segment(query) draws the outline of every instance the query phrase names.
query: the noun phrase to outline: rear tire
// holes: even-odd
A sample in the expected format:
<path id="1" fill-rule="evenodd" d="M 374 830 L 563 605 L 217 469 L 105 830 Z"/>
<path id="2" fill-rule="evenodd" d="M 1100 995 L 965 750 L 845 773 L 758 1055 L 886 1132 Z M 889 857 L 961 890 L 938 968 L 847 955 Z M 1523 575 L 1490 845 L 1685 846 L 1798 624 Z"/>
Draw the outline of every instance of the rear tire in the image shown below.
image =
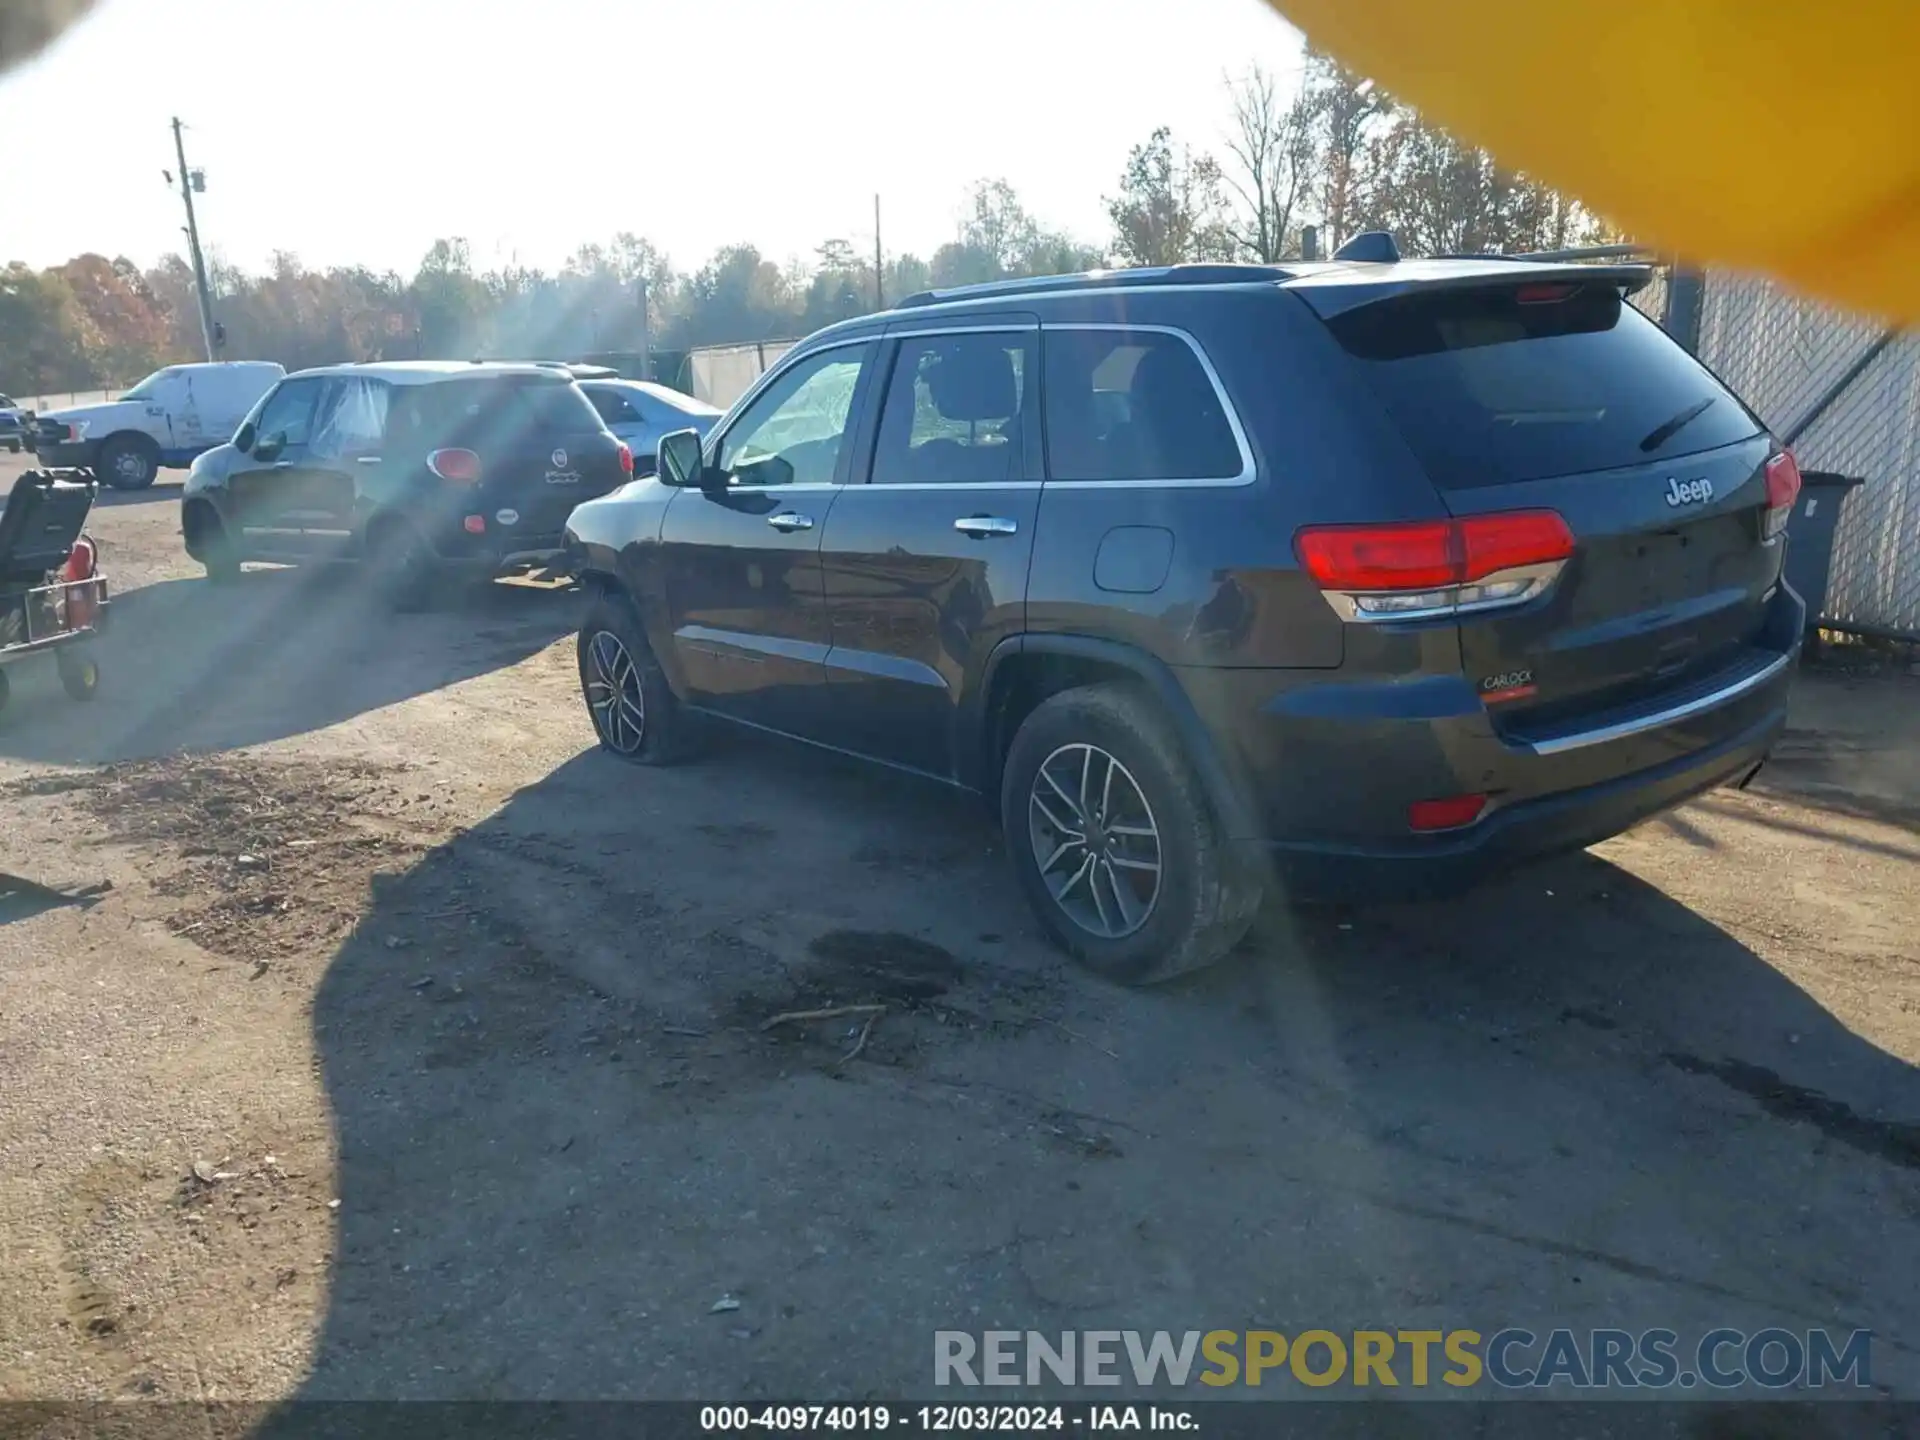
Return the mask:
<path id="1" fill-rule="evenodd" d="M 694 749 L 690 718 L 683 712 L 648 643 L 632 604 L 623 596 L 600 589 L 593 594 L 578 633 L 577 652 L 582 694 L 602 749 L 631 764 L 668 765 L 687 759 Z"/>
<path id="2" fill-rule="evenodd" d="M 1045 929 L 1059 946 L 1101 976 L 1132 986 L 1161 982 L 1220 960 L 1243 937 L 1259 910 L 1263 887 L 1257 875 L 1230 852 L 1199 780 L 1172 727 L 1147 695 L 1125 684 L 1104 684 L 1065 691 L 1038 705 L 1016 732 L 1002 773 L 1001 812 L 1007 850 L 1019 884 Z"/>
<path id="3" fill-rule="evenodd" d="M 413 612 L 424 608 L 435 591 L 439 576 L 432 552 L 417 530 L 405 520 L 391 520 L 375 529 L 369 537 L 368 560 L 376 588 L 389 606 L 397 612 Z"/>
<path id="4" fill-rule="evenodd" d="M 75 701 L 90 701 L 97 697 L 100 681 L 100 671 L 97 663 L 84 646 L 56 650 L 56 662 L 62 684 L 68 696 Z"/>
<path id="5" fill-rule="evenodd" d="M 126 491 L 142 490 L 151 486 L 157 477 L 159 466 L 158 448 L 150 438 L 135 434 L 122 434 L 110 437 L 101 444 L 94 466 L 97 476 L 115 489 Z"/>

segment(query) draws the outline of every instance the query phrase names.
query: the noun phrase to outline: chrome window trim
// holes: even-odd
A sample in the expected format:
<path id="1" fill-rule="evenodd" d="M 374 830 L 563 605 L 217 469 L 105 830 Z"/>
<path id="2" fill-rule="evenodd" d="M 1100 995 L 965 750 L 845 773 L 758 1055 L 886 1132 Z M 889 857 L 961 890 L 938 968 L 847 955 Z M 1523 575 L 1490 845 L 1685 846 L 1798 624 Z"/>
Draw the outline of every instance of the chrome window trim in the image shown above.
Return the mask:
<path id="1" fill-rule="evenodd" d="M 956 481 L 952 482 L 917 482 L 897 483 L 875 482 L 869 481 L 841 488 L 851 490 L 868 490 L 888 493 L 914 491 L 1038 491 L 1044 487 L 1045 482 L 1036 480 L 983 482 Z"/>
<path id="2" fill-rule="evenodd" d="M 885 339 L 894 340 L 965 334 L 985 334 L 1004 333 L 1025 335 L 1041 329 L 1041 323 L 1036 317 L 1027 320 L 965 326 L 933 327 L 897 330 L 890 328 L 885 332 Z"/>
<path id="3" fill-rule="evenodd" d="M 817 355 L 838 349 L 896 340 L 946 334 L 1039 333 L 1042 338 L 1050 331 L 1165 334 L 1181 340 L 1199 362 L 1224 412 L 1241 458 L 1241 472 L 1234 477 L 1079 480 L 1028 480 L 969 486 L 929 483 L 922 485 L 885 485 L 885 490 L 932 489 L 1027 489 L 1055 485 L 1077 489 L 1136 489 L 1239 488 L 1254 483 L 1259 477 L 1246 429 L 1214 364 L 1196 337 L 1180 327 L 1154 323 L 1072 321 L 1050 322 L 1043 316 L 1029 320 L 1013 320 L 967 326 L 916 325 L 912 330 L 893 330 L 842 338 L 790 352 L 760 376 L 708 433 L 703 458 L 712 464 L 735 419 L 768 387 L 789 369 Z M 1165 293 L 1171 290 L 1240 290 L 1248 287 L 1240 285 L 1118 287 L 1096 293 Z M 797 486 L 729 486 L 727 493 L 801 492 Z M 817 490 L 854 489 L 864 486 L 820 485 Z M 1044 413 L 1044 356 L 1041 365 L 1042 404 Z"/>
<path id="4" fill-rule="evenodd" d="M 1535 755 L 1548 756 L 1646 733 L 1710 711 L 1752 692 L 1775 678 L 1793 662 L 1795 655 L 1791 652 L 1781 655 L 1757 672 L 1703 696 L 1635 719 L 1551 739 L 1519 742 Z"/>
<path id="5" fill-rule="evenodd" d="M 1214 365 L 1197 338 L 1182 328 L 1161 324 L 1076 321 L 1047 322 L 1043 317 L 1040 324 L 1043 337 L 1048 332 L 1152 333 L 1173 336 L 1185 344 L 1201 366 L 1226 417 L 1241 459 L 1241 473 L 1232 477 L 1079 480 L 1057 479 L 1051 475 L 1051 454 L 1047 455 L 1049 475 L 1046 483 L 1067 488 L 1231 488 L 1247 486 L 1257 481 L 1258 471 L 1244 425 Z M 1044 358 L 1042 365 L 1042 403 L 1045 408 Z M 1161 290 L 1186 287 L 1144 287 L 1140 290 Z"/>

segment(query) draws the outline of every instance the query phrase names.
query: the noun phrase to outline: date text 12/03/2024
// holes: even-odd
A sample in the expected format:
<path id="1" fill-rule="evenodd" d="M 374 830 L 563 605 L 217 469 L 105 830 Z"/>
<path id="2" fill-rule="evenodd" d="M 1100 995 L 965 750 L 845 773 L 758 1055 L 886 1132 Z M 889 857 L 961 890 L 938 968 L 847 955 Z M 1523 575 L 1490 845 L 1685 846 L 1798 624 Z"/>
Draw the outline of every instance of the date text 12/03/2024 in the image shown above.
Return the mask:
<path id="1" fill-rule="evenodd" d="M 1190 1408 L 1132 1404 L 1027 1405 L 937 1404 L 916 1406 L 846 1405 L 702 1406 L 699 1427 L 706 1433 L 731 1434 L 811 1432 L 1034 1433 L 1081 1431 L 1121 1431 L 1196 1432 L 1201 1426 Z"/>

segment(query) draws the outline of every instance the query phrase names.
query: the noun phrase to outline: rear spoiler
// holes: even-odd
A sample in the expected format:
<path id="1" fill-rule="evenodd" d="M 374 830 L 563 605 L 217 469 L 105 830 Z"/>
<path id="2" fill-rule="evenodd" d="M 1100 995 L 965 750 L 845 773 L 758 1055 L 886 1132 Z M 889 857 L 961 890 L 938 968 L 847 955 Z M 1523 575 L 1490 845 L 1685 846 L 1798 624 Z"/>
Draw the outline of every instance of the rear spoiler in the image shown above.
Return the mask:
<path id="1" fill-rule="evenodd" d="M 1627 296 L 1650 284 L 1655 268 L 1646 264 L 1586 264 L 1489 257 L 1481 262 L 1443 261 L 1401 262 L 1382 275 L 1380 266 L 1368 273 L 1364 268 L 1338 266 L 1297 277 L 1281 287 L 1298 294 L 1323 320 L 1412 293 L 1448 289 L 1494 288 L 1547 281 L 1614 286 Z"/>

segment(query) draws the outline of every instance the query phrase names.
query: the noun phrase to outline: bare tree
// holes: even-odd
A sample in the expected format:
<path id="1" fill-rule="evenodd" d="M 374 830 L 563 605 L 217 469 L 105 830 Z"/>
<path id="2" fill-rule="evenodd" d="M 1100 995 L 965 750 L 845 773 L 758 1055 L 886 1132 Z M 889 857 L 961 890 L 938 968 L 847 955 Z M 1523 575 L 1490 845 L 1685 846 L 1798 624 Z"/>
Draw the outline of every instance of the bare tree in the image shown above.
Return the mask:
<path id="1" fill-rule="evenodd" d="M 1377 119 L 1393 114 L 1396 103 L 1372 81 L 1353 72 L 1323 52 L 1307 50 L 1307 78 L 1303 87 L 1311 92 L 1313 125 L 1320 158 L 1317 178 L 1321 211 L 1328 250 L 1334 249 L 1365 227 L 1360 218 L 1370 202 L 1366 162 Z"/>
<path id="2" fill-rule="evenodd" d="M 1160 127 L 1145 142 L 1134 147 L 1122 175 L 1120 195 L 1108 198 L 1107 207 L 1115 229 L 1114 252 L 1131 265 L 1162 266 L 1192 261 L 1230 258 L 1233 246 L 1223 223 L 1224 206 L 1220 166 L 1209 155 L 1197 154 L 1174 141 L 1168 128 Z"/>
<path id="3" fill-rule="evenodd" d="M 1257 65 L 1228 87 L 1232 108 L 1232 129 L 1226 146 L 1232 161 L 1224 179 L 1238 203 L 1238 214 L 1227 221 L 1227 232 L 1238 252 L 1262 264 L 1280 260 L 1293 250 L 1296 211 L 1315 189 L 1319 158 L 1314 131 L 1314 99 L 1304 81 L 1292 99 L 1282 104 L 1274 75 Z"/>

